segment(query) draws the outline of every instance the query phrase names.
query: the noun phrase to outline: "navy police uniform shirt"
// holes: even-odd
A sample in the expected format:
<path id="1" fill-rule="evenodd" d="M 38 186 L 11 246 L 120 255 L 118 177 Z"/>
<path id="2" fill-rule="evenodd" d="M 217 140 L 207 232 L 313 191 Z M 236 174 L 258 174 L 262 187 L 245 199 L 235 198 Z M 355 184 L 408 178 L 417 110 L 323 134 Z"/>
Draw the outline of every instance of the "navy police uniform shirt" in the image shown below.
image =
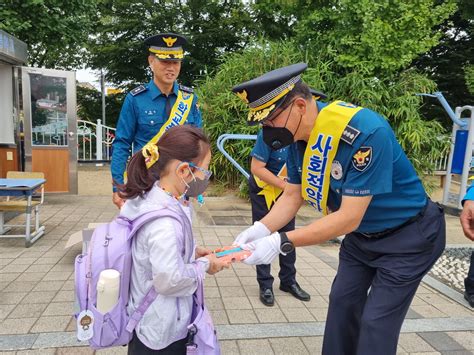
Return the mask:
<path id="1" fill-rule="evenodd" d="M 264 163 L 266 163 L 266 168 L 271 171 L 274 175 L 278 175 L 279 172 L 286 162 L 287 158 L 288 152 L 289 147 L 285 147 L 281 149 L 274 151 L 263 141 L 263 132 L 261 129 L 258 133 L 256 143 L 251 153 L 251 156 Z"/>
<path id="2" fill-rule="evenodd" d="M 421 182 L 414 169 L 395 137 L 393 131 L 388 123 L 382 116 L 371 110 L 364 108 L 355 114 L 349 123 L 353 130 L 355 138 L 351 145 L 341 140 L 331 168 L 330 189 L 327 205 L 331 211 L 336 211 L 340 206 L 343 196 L 373 196 L 370 204 L 357 231 L 367 233 L 380 232 L 400 225 L 418 213 L 425 206 L 427 197 Z M 306 146 L 306 142 L 299 141 L 291 145 L 288 155 L 288 178 L 290 183 L 301 184 L 303 157 Z M 325 107 L 326 103 L 317 102 L 318 111 Z"/>
<path id="3" fill-rule="evenodd" d="M 162 126 L 169 119 L 169 113 L 176 101 L 180 86 L 176 81 L 173 85 L 173 91 L 168 97 L 162 93 L 152 79 L 148 84 L 139 87 L 133 90 L 126 96 L 120 115 L 117 127 L 115 139 L 113 145 L 113 153 L 111 165 L 112 176 L 115 182 L 123 183 L 123 176 L 129 155 L 129 151 L 132 144 L 135 152 L 139 150 L 157 134 Z M 194 95 L 191 109 L 185 123 L 198 127 L 202 127 L 202 120 L 200 111 L 197 105 L 197 96 Z M 181 90 L 186 91 L 192 89 L 181 87 Z"/>

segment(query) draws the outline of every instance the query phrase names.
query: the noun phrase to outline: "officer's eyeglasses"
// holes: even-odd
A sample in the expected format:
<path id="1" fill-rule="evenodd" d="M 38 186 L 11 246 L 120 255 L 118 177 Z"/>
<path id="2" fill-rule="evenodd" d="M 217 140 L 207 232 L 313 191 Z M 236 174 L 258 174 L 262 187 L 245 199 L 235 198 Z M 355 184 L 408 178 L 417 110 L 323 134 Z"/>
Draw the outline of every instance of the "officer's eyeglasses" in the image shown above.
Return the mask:
<path id="1" fill-rule="evenodd" d="M 279 108 L 279 110 L 273 114 L 271 118 L 266 120 L 262 123 L 262 126 L 273 127 L 274 127 L 274 123 L 273 123 L 278 116 L 286 109 L 291 106 L 291 109 L 290 109 L 286 119 L 285 124 L 283 127 L 286 127 L 288 121 L 293 107 L 294 102 L 296 99 L 296 98 L 292 100 L 287 104 L 288 105 L 283 104 L 283 107 Z"/>
<path id="2" fill-rule="evenodd" d="M 198 170 L 203 173 L 204 177 L 208 180 L 212 176 L 212 172 L 203 168 L 202 168 L 191 162 L 188 162 L 189 166 L 194 168 Z"/>

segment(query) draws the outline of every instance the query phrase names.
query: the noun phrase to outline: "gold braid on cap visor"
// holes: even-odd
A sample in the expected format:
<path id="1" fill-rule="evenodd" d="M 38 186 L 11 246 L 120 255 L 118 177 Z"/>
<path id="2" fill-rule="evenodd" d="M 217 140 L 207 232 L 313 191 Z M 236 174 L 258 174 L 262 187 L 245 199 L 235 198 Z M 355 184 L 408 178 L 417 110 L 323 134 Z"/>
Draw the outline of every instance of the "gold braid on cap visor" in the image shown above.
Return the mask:
<path id="1" fill-rule="evenodd" d="M 249 121 L 259 122 L 267 118 L 268 116 L 275 107 L 275 103 L 287 94 L 293 89 L 295 85 L 293 84 L 288 87 L 284 89 L 276 96 L 267 102 L 259 106 L 254 108 L 250 108 L 248 116 Z"/>
<path id="2" fill-rule="evenodd" d="M 145 163 L 148 170 L 151 166 L 152 166 L 157 162 L 159 158 L 159 154 L 158 147 L 156 144 L 151 143 L 147 143 L 142 149 L 142 154 L 145 159 Z"/>
<path id="3" fill-rule="evenodd" d="M 149 50 L 152 54 L 153 52 L 157 58 L 162 59 L 183 59 L 184 55 L 184 53 L 183 49 L 172 50 L 168 50 L 165 48 L 158 48 L 160 47 L 154 48 L 150 47 Z"/>

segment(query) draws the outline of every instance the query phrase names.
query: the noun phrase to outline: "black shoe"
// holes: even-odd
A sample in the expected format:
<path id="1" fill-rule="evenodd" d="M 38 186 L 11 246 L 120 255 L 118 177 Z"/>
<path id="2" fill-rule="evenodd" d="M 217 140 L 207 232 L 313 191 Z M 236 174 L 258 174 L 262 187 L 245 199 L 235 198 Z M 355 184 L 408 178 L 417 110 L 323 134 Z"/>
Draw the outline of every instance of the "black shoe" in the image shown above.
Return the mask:
<path id="1" fill-rule="evenodd" d="M 474 308 L 474 294 L 470 294 L 466 292 L 464 292 L 464 297 L 472 308 Z"/>
<path id="2" fill-rule="evenodd" d="M 296 298 L 303 301 L 310 301 L 310 295 L 301 288 L 297 282 L 293 283 L 295 284 L 290 285 L 286 285 L 280 284 L 280 288 L 283 292 L 287 292 L 291 294 Z"/>
<path id="3" fill-rule="evenodd" d="M 274 294 L 272 289 L 271 288 L 268 288 L 264 289 L 260 289 L 260 300 L 264 305 L 269 306 L 273 306 L 274 304 Z"/>

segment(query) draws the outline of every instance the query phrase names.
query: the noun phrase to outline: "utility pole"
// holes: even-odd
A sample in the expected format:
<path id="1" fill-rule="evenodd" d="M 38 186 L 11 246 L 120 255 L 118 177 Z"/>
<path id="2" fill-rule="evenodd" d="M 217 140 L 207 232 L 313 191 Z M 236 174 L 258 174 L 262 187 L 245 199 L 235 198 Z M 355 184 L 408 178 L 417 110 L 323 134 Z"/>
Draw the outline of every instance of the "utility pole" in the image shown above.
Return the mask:
<path id="1" fill-rule="evenodd" d="M 105 75 L 101 69 L 101 84 L 102 102 L 102 123 L 105 127 L 106 123 L 106 111 L 105 90 Z"/>

